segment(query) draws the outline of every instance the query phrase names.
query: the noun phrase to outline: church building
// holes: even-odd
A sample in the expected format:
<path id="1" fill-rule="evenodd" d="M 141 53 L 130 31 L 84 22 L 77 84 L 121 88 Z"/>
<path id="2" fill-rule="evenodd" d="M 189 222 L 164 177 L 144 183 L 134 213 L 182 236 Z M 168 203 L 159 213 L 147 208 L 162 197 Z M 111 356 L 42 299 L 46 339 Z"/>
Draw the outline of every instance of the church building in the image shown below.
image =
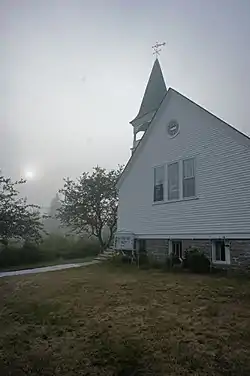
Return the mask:
<path id="1" fill-rule="evenodd" d="M 240 267 L 250 267 L 250 138 L 203 108 L 172 88 L 166 86 L 158 58 L 156 57 L 137 116 L 130 122 L 133 130 L 133 141 L 130 158 L 118 182 L 119 199 L 118 220 L 115 247 L 119 249 L 129 249 L 146 250 L 149 256 L 163 262 L 170 253 L 182 258 L 186 249 L 194 247 L 204 251 L 214 265 Z"/>

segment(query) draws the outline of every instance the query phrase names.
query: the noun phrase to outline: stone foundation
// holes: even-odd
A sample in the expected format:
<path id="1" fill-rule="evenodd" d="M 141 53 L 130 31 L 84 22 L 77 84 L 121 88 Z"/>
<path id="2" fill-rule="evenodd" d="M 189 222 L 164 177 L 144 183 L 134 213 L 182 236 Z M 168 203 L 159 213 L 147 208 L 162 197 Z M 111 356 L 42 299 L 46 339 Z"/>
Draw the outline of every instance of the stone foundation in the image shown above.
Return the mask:
<path id="1" fill-rule="evenodd" d="M 151 261 L 160 262 L 165 262 L 166 259 L 169 253 L 169 241 L 165 239 L 147 239 L 146 242 L 146 248 L 147 254 L 149 258 Z"/>
<path id="2" fill-rule="evenodd" d="M 230 244 L 230 250 L 231 264 L 229 265 L 215 263 L 214 266 L 226 268 L 230 267 L 234 269 L 250 269 L 250 239 L 248 240 L 229 240 Z M 164 262 L 169 254 L 169 240 L 165 239 L 146 239 L 146 249 L 149 259 L 156 262 Z M 211 262 L 212 260 L 212 242 L 210 239 L 198 240 L 186 239 L 182 239 L 183 255 L 184 251 L 189 248 L 196 248 L 203 251 Z"/>
<path id="3" fill-rule="evenodd" d="M 231 263 L 232 267 L 237 268 L 246 269 L 250 269 L 250 239 L 248 240 L 232 240 L 230 241 L 230 245 Z"/>

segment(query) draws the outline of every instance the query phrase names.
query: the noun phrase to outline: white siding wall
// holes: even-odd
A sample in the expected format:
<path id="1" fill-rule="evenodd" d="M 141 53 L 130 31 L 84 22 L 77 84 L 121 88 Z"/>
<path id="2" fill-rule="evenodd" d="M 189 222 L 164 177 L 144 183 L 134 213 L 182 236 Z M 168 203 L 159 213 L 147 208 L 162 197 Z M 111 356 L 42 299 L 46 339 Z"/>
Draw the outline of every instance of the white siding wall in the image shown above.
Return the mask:
<path id="1" fill-rule="evenodd" d="M 120 201 L 119 212 L 118 229 L 129 230 L 142 237 L 156 236 L 161 237 L 177 237 L 184 238 L 188 235 L 197 236 L 216 234 L 226 236 L 230 234 L 250 234 L 250 142 L 241 135 L 188 100 L 175 92 L 171 91 L 165 107 L 161 108 L 157 115 L 156 122 L 152 131 L 133 163 L 120 188 L 119 195 Z M 153 204 L 153 167 L 183 158 L 196 157 L 196 181 L 197 199 L 193 200 L 174 202 L 168 202 L 161 204 Z M 171 119 L 176 119 L 180 125 L 180 132 L 178 136 L 172 139 L 167 136 L 166 125 Z M 167 193 L 167 177 L 166 175 L 165 190 L 165 196 Z"/>

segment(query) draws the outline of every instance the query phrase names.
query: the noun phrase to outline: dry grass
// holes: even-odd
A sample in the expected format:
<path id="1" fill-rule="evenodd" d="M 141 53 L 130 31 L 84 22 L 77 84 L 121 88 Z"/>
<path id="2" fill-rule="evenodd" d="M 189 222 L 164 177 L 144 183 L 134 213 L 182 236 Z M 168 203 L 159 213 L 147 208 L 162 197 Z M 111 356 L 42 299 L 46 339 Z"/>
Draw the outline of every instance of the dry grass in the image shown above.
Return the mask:
<path id="1" fill-rule="evenodd" d="M 215 277 L 165 273 L 158 271 L 139 271 L 133 268 L 123 268 L 105 265 L 97 265 L 89 267 L 50 273 L 4 279 L 0 281 L 0 376 L 11 375 L 19 376 L 34 375 L 118 375 L 122 376 L 141 375 L 250 375 L 250 281 Z"/>

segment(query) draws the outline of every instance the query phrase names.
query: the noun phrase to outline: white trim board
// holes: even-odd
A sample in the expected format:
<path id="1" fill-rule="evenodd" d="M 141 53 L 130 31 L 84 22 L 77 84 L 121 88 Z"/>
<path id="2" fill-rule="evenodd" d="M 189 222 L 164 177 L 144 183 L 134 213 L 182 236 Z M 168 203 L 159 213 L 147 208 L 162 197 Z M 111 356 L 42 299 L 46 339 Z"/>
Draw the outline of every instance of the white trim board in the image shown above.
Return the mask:
<path id="1" fill-rule="evenodd" d="M 155 124 L 158 120 L 167 105 L 167 103 L 174 94 L 181 97 L 201 110 L 209 116 L 216 119 L 220 121 L 222 126 L 228 131 L 232 138 L 236 139 L 240 142 L 241 140 L 248 148 L 250 145 L 250 137 L 239 130 L 218 117 L 212 113 L 177 91 L 169 87 L 165 96 L 159 106 L 153 117 L 147 130 L 142 137 L 141 141 L 135 149 L 129 160 L 126 165 L 116 185 L 119 190 L 126 176 L 137 157 L 139 152 L 143 148 L 145 143 L 147 139 L 150 135 Z"/>
<path id="2" fill-rule="evenodd" d="M 216 241 L 212 241 L 212 263 L 216 265 L 230 265 L 231 263 L 230 247 L 229 245 L 225 245 L 225 261 L 220 260 L 216 260 Z"/>
<path id="3" fill-rule="evenodd" d="M 230 239 L 240 240 L 243 239 L 249 239 L 250 241 L 250 233 L 219 233 L 210 233 L 208 234 L 169 234 L 171 235 L 165 234 L 135 234 L 135 238 L 140 239 L 170 239 L 176 240 L 174 239 L 183 240 L 190 239 L 195 240 L 202 239 L 206 240 L 209 239 L 225 239 L 223 238 Z"/>

